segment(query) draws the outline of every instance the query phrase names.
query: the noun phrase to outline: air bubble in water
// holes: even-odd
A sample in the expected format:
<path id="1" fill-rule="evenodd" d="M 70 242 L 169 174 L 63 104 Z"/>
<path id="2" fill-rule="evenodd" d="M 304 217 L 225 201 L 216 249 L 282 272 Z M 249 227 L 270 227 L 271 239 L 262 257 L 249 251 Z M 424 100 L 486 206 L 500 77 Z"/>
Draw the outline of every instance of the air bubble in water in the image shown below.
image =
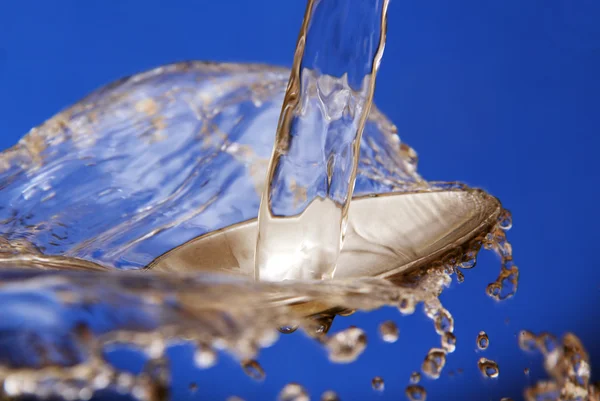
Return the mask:
<path id="1" fill-rule="evenodd" d="M 426 395 L 427 395 L 426 391 L 423 386 L 415 385 L 410 385 L 408 386 L 407 386 L 405 391 L 406 395 L 410 401 L 426 401 Z"/>
<path id="2" fill-rule="evenodd" d="M 262 367 L 257 361 L 253 360 L 247 360 L 242 363 L 242 367 L 244 371 L 248 376 L 257 381 L 261 381 L 265 379 L 265 373 Z"/>
<path id="3" fill-rule="evenodd" d="M 382 340 L 389 343 L 393 343 L 397 341 L 399 336 L 399 331 L 396 325 L 393 321 L 387 321 L 380 324 L 379 328 L 379 332 Z"/>
<path id="4" fill-rule="evenodd" d="M 367 341 L 367 337 L 362 329 L 355 327 L 351 327 L 339 332 L 326 340 L 326 346 L 329 352 L 329 358 L 332 362 L 343 363 L 350 363 L 357 359 L 359 355 L 363 352 L 366 347 Z"/>
<path id="5" fill-rule="evenodd" d="M 373 389 L 377 391 L 383 391 L 385 386 L 384 381 L 381 377 L 377 376 L 373 378 L 371 382 L 372 386 Z"/>
<path id="6" fill-rule="evenodd" d="M 410 377 L 410 383 L 412 384 L 416 384 L 420 382 L 421 378 L 421 377 L 420 373 L 415 371 L 415 372 L 412 373 Z"/>
<path id="7" fill-rule="evenodd" d="M 189 384 L 189 390 L 192 392 L 196 392 L 198 388 L 198 387 L 197 383 L 193 382 Z"/>
<path id="8" fill-rule="evenodd" d="M 484 377 L 489 378 L 497 378 L 499 374 L 499 368 L 496 362 L 483 357 L 478 360 L 478 367 Z"/>
<path id="9" fill-rule="evenodd" d="M 477 337 L 476 342 L 477 348 L 480 350 L 484 350 L 488 348 L 489 344 L 489 338 L 486 332 L 482 331 L 480 331 Z"/>
<path id="10" fill-rule="evenodd" d="M 304 387 L 296 383 L 288 383 L 280 392 L 278 397 L 278 401 L 310 401 L 308 394 L 304 388 Z"/>

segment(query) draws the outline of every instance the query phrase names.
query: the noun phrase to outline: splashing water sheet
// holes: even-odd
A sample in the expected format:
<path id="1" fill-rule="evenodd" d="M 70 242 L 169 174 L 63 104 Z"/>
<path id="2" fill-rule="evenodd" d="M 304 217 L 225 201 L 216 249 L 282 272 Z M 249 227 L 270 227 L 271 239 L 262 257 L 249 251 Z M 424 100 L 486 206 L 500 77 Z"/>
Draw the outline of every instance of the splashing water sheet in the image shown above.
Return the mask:
<path id="1" fill-rule="evenodd" d="M 519 276 L 505 232 L 512 227 L 510 215 L 493 196 L 462 184 L 425 181 L 417 172 L 417 153 L 399 139 L 395 126 L 371 102 L 385 39 L 387 0 L 336 1 L 309 0 L 291 70 L 263 65 L 190 62 L 164 66 L 117 81 L 99 90 L 35 128 L 0 156 L 0 399 L 31 395 L 40 398 L 88 399 L 103 391 L 126 394 L 140 400 L 170 400 L 171 379 L 168 351 L 186 343 L 197 368 L 209 369 L 225 358 L 239 362 L 239 370 L 258 383 L 270 376 L 257 359 L 261 348 L 275 344 L 279 336 L 299 330 L 323 348 L 331 363 L 349 364 L 360 358 L 371 341 L 403 342 L 396 321 L 380 322 L 379 338 L 368 338 L 360 326 L 329 333 L 334 317 L 391 305 L 402 315 L 411 315 L 421 306 L 439 338 L 406 381 L 405 396 L 411 400 L 426 400 L 426 379 L 438 379 L 460 340 L 454 335 L 454 318 L 438 298 L 454 279 L 461 282 L 482 248 L 496 252 L 501 262 L 499 277 L 485 289 L 489 296 L 500 301 L 515 295 Z M 562 340 L 523 331 L 518 340 L 523 350 L 541 352 L 551 379 L 524 390 L 526 399 L 598 399 L 598 390 L 589 382 L 590 368 L 585 349 L 572 334 Z M 477 338 L 478 355 L 472 359 L 485 378 L 497 378 L 500 364 L 483 354 L 491 343 L 483 331 Z M 316 395 L 291 380 L 278 394 L 279 400 L 340 399 L 333 389 Z M 137 354 L 139 369 L 128 370 L 111 363 L 110 352 L 123 347 Z M 363 378 L 376 398 L 394 378 L 373 376 Z M 189 391 L 201 394 L 204 383 L 189 384 Z M 230 400 L 240 400 L 233 388 Z"/>

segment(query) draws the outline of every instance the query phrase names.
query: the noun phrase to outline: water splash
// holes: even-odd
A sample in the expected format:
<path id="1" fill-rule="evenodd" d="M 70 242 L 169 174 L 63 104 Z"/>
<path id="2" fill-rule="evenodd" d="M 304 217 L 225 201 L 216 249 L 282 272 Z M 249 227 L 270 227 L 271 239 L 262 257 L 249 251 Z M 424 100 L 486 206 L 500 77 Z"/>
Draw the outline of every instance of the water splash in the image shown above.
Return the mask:
<path id="1" fill-rule="evenodd" d="M 484 192 L 455 184 L 427 183 L 416 174 L 414 152 L 400 142 L 393 125 L 373 107 L 363 133 L 357 178 L 346 239 L 335 280 L 256 283 L 253 279 L 253 238 L 270 148 L 287 77 L 287 70 L 262 66 L 196 63 L 166 66 L 121 81 L 95 93 L 30 132 L 19 144 L 0 155 L 0 205 L 0 234 L 0 294 L 2 313 L 25 322 L 16 334 L 9 318 L 0 321 L 0 330 L 8 340 L 0 350 L 0 377 L 9 396 L 34 395 L 42 398 L 68 394 L 89 394 L 104 389 L 127 389 L 139 399 L 166 399 L 171 381 L 164 356 L 167 348 L 184 340 L 196 345 L 194 361 L 202 369 L 217 364 L 216 350 L 224 350 L 241 361 L 255 358 L 259 349 L 276 341 L 279 327 L 288 332 L 297 326 L 335 351 L 336 335 L 326 334 L 333 315 L 394 305 L 403 314 L 412 314 L 421 302 L 447 349 L 454 320 L 437 299 L 459 269 L 465 268 L 484 245 L 496 251 L 502 247 L 505 262 L 509 248 L 505 238 L 498 235 L 499 202 Z M 138 349 L 147 357 L 146 369 L 138 375 L 120 372 L 104 359 L 104 349 L 117 343 Z M 375 217 L 369 202 L 383 202 L 377 210 L 395 210 L 382 216 L 375 232 L 367 223 Z M 447 242 L 430 245 L 429 236 L 449 238 Z M 433 211 L 452 210 L 441 221 Z M 416 209 L 425 220 L 415 220 L 408 211 Z"/>

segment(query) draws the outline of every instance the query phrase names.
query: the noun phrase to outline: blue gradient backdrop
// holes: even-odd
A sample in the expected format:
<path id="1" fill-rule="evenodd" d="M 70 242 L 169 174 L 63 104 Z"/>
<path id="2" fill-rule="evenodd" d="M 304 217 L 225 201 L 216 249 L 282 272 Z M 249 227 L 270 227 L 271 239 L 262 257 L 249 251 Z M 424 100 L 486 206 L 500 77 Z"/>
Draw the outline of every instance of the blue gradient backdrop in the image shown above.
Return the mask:
<path id="1" fill-rule="evenodd" d="M 599 198 L 598 150 L 600 129 L 600 2 L 594 0 L 414 1 L 391 1 L 388 40 L 375 98 L 378 105 L 397 125 L 402 138 L 420 153 L 420 172 L 428 179 L 464 181 L 492 192 L 514 213 L 514 228 L 509 232 L 521 274 L 520 290 L 514 299 L 498 304 L 484 296 L 484 286 L 494 278 L 499 265 L 493 256 L 484 253 L 475 270 L 467 272 L 465 284 L 455 284 L 442 297 L 456 318 L 457 352 L 450 355 L 442 379 L 424 382 L 431 400 L 521 398 L 523 388 L 544 375 L 539 356 L 525 355 L 517 347 L 516 334 L 521 328 L 557 333 L 574 332 L 583 340 L 592 356 L 592 366 L 600 371 L 600 264 L 598 260 Z M 120 77 L 174 61 L 193 59 L 268 63 L 290 65 L 305 4 L 302 0 L 140 1 L 0 1 L 0 150 L 12 145 L 31 128 L 94 89 Z M 262 385 L 247 378 L 236 364 L 223 355 L 219 366 L 205 371 L 193 370 L 184 348 L 172 350 L 177 400 L 218 400 L 234 393 L 248 400 L 270 400 L 288 380 L 305 384 L 315 400 L 326 388 L 337 391 L 343 400 L 401 400 L 411 370 L 418 368 L 427 349 L 437 342 L 432 325 L 421 313 L 403 319 L 395 309 L 337 319 L 332 331 L 353 324 L 365 326 L 371 343 L 355 365 L 331 365 L 322 350 L 299 332 L 281 339 L 275 347 L 265 350 L 259 358 L 268 376 Z M 490 333 L 490 348 L 483 355 L 498 360 L 501 374 L 497 380 L 483 380 L 476 367 L 475 337 L 481 329 Z M 387 318 L 399 323 L 402 339 L 396 344 L 383 344 L 376 335 L 377 324 Z M 371 378 L 377 374 L 386 380 L 386 390 L 380 394 L 371 390 Z M 198 383 L 199 391 L 192 395 L 186 387 L 191 380 Z M 531 366 L 529 377 L 522 371 Z"/>

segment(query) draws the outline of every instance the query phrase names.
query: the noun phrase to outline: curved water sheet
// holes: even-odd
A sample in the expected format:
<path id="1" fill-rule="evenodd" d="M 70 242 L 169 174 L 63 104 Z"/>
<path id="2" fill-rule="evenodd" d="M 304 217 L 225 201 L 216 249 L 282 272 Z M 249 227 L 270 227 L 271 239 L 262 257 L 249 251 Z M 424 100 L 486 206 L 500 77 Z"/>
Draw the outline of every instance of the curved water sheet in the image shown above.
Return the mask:
<path id="1" fill-rule="evenodd" d="M 119 82 L 97 92 L 33 130 L 16 146 L 4 153 L 0 161 L 0 211 L 3 259 L 12 262 L 12 255 L 32 254 L 31 262 L 54 256 L 74 258 L 91 268 L 141 269 L 150 264 L 158 256 L 192 239 L 244 222 L 244 238 L 255 241 L 254 227 L 288 74 L 287 70 L 269 67 L 189 63 L 160 68 Z M 349 246 L 343 250 L 355 255 L 363 251 L 394 259 L 400 267 L 471 237 L 494 222 L 500 210 L 499 202 L 485 193 L 462 188 L 445 190 L 422 180 L 415 171 L 416 154 L 408 146 L 401 145 L 394 126 L 374 108 L 365 129 L 355 193 L 357 200 L 351 208 Z M 339 273 L 341 277 L 366 275 L 362 268 L 342 259 Z M 305 193 L 288 187 L 300 204 L 305 201 Z M 232 267 L 224 260 L 212 267 Z M 381 268 L 368 275 L 382 274 L 389 269 Z M 195 262 L 178 268 L 196 268 Z M 198 257 L 198 264 L 207 263 L 204 257 Z"/>
<path id="2" fill-rule="evenodd" d="M 450 315 L 436 297 L 461 268 L 470 268 L 481 246 L 494 249 L 504 261 L 499 278 L 487 291 L 499 300 L 515 293 L 518 273 L 503 231 L 511 226 L 509 216 L 493 196 L 461 185 L 425 182 L 416 172 L 416 153 L 400 142 L 394 126 L 373 106 L 364 130 L 354 197 L 350 207 L 347 235 L 334 279 L 322 282 L 309 280 L 261 283 L 252 279 L 258 208 L 289 71 L 275 67 L 191 62 L 167 66 L 124 79 L 94 93 L 33 130 L 0 158 L 0 375 L 6 395 L 60 393 L 82 398 L 96 390 L 114 386 L 144 399 L 160 397 L 169 381 L 161 371 L 164 350 L 171 342 L 186 339 L 198 344 L 199 365 L 211 364 L 211 347 L 224 348 L 241 359 L 251 358 L 261 346 L 273 343 L 278 325 L 302 324 L 309 333 L 324 333 L 322 314 L 395 305 L 404 313 L 412 313 L 417 302 L 423 302 L 441 337 L 446 338 L 454 330 Z M 103 358 L 103 348 L 115 342 L 134 343 L 147 354 L 149 368 L 134 376 L 116 371 Z M 322 340 L 334 361 L 348 362 L 358 355 L 339 355 L 338 336 Z M 306 201 L 306 194 L 291 184 L 289 188 L 299 203 Z"/>

